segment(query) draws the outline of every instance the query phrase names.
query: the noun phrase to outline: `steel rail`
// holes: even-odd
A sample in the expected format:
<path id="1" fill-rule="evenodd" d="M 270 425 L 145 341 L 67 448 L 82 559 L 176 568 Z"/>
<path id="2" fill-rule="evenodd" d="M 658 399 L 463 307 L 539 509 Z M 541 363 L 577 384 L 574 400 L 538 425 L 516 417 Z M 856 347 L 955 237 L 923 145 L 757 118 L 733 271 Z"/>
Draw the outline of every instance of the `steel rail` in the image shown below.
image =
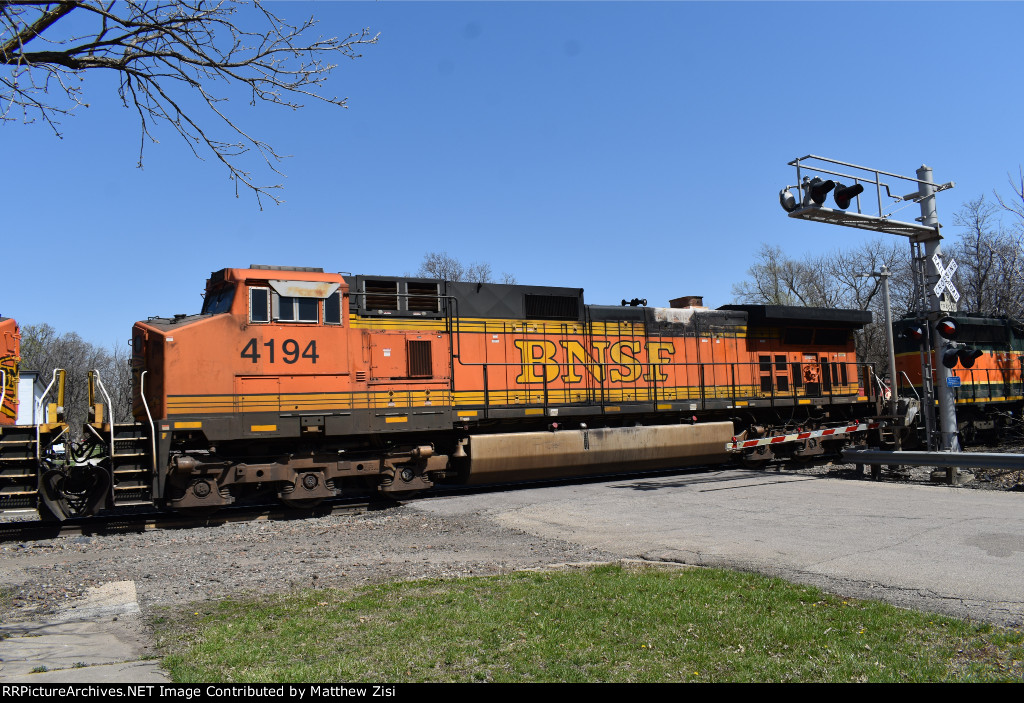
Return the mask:
<path id="1" fill-rule="evenodd" d="M 1020 469 L 1024 469 L 1024 454 L 967 452 L 889 451 L 857 449 L 843 449 L 842 454 L 843 461 L 856 464 L 919 466 L 929 466 L 953 468 Z"/>

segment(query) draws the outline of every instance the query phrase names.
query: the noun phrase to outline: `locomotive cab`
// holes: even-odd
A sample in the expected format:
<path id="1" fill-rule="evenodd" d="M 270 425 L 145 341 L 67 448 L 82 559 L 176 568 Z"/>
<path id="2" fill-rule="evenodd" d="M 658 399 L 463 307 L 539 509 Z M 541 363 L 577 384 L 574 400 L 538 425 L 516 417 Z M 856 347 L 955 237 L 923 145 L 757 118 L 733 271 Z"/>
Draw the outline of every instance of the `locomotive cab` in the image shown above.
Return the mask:
<path id="1" fill-rule="evenodd" d="M 325 273 L 320 269 L 254 266 L 248 269 L 224 269 L 211 275 L 200 314 L 150 318 L 136 324 L 133 333 L 133 364 L 136 374 L 136 420 L 145 420 L 139 388 L 145 386 L 145 400 L 154 416 L 169 422 L 188 423 L 209 439 L 238 435 L 231 422 L 220 416 L 227 414 L 272 412 L 276 415 L 283 408 L 280 390 L 282 380 L 297 392 L 318 388 L 328 375 L 333 381 L 348 374 L 347 313 L 346 307 L 347 287 L 341 275 Z M 262 433 L 268 423 L 252 421 L 243 434 Z M 138 382 L 144 370 L 148 374 L 142 383 Z"/>

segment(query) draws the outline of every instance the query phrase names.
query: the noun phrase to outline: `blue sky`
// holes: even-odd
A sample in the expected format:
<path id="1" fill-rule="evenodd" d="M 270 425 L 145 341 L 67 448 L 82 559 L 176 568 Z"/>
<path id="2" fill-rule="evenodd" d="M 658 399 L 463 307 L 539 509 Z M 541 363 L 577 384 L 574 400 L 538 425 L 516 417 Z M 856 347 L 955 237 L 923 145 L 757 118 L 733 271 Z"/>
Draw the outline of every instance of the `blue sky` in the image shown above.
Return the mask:
<path id="1" fill-rule="evenodd" d="M 467 262 L 485 261 L 529 284 L 582 287 L 592 304 L 641 297 L 658 306 L 680 295 L 702 295 L 711 307 L 727 303 L 763 241 L 780 245 L 794 256 L 832 251 L 872 236 L 855 230 L 789 220 L 778 205 L 778 190 L 794 179 L 787 161 L 810 152 L 911 176 L 923 162 L 935 168 L 935 181 L 958 184 L 938 197 L 938 213 L 951 235 L 953 212 L 966 200 L 1001 189 L 1021 163 L 1022 92 L 1018 56 L 1024 4 L 975 2 L 745 3 L 651 2 L 279 2 L 272 5 L 284 18 L 316 14 L 323 34 L 346 34 L 366 26 L 381 33 L 379 42 L 336 70 L 326 91 L 349 97 L 348 110 L 317 104 L 295 112 L 234 99 L 227 109 L 242 126 L 286 153 L 283 205 L 260 208 L 246 191 L 236 198 L 223 166 L 198 159 L 166 128 L 146 147 L 144 169 L 137 169 L 138 120 L 118 103 L 107 77 L 85 77 L 87 108 L 64 120 L 62 140 L 40 125 L 0 125 L 7 177 L 2 192 L 6 286 L 0 312 L 25 324 L 45 322 L 103 345 L 128 340 L 135 319 L 199 310 L 205 278 L 216 269 L 260 263 L 321 267 L 330 271 L 402 275 L 415 270 L 426 251 L 443 250 Z M 265 170 L 256 174 L 268 185 L 278 177 Z"/>

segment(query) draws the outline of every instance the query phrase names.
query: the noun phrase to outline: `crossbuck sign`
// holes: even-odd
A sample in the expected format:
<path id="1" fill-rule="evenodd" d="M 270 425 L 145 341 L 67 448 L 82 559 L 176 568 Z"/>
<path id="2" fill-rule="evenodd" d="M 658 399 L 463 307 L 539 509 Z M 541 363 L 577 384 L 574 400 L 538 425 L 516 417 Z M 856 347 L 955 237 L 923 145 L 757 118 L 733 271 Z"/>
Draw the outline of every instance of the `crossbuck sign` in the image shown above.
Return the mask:
<path id="1" fill-rule="evenodd" d="M 934 292 L 937 297 L 941 298 L 943 291 L 947 289 L 955 302 L 959 302 L 960 294 L 952 282 L 952 277 L 958 267 L 955 260 L 951 258 L 947 267 L 943 267 L 940 256 L 936 253 L 932 258 L 934 264 L 940 275 L 940 279 L 935 286 Z"/>

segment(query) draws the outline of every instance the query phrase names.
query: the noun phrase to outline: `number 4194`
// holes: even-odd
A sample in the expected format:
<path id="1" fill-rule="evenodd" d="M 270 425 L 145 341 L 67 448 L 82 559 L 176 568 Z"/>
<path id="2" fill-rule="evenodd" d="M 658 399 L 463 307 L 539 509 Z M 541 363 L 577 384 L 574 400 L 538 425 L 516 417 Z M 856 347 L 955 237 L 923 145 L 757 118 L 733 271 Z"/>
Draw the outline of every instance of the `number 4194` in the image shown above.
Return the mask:
<path id="1" fill-rule="evenodd" d="M 316 340 L 310 341 L 300 353 L 300 343 L 293 339 L 286 339 L 280 344 L 279 352 L 275 354 L 277 344 L 275 339 L 271 339 L 260 345 L 256 338 L 251 338 L 240 354 L 241 358 L 250 359 L 255 365 L 262 357 L 260 346 L 266 348 L 269 363 L 275 363 L 278 355 L 287 364 L 295 364 L 300 358 L 309 359 L 314 365 L 319 357 L 316 348 Z"/>

